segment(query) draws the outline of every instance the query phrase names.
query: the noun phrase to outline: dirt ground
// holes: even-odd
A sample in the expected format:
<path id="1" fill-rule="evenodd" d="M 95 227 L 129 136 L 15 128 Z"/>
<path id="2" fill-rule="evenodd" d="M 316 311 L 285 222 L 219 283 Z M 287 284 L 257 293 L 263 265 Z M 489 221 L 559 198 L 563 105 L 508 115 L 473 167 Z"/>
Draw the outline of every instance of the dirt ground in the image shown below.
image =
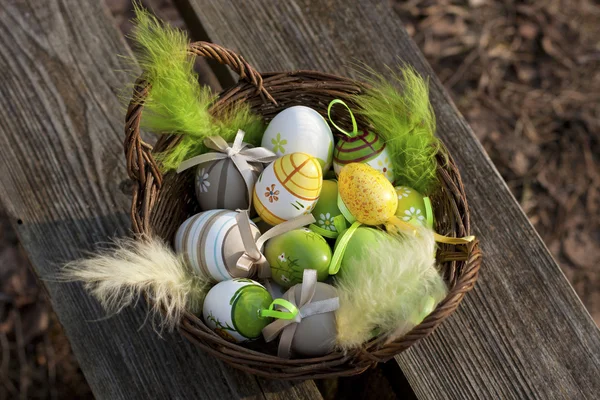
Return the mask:
<path id="1" fill-rule="evenodd" d="M 592 0 L 505 1 L 480 0 L 458 1 L 396 0 L 392 3 L 405 25 L 469 122 L 507 183 L 595 320 L 600 325 L 600 208 L 600 34 L 600 5 Z M 0 398 L 92 398 L 91 393 L 69 348 L 68 342 L 44 294 L 30 271 L 27 258 L 5 216 L 0 210 Z M 180 27 L 184 25 L 171 0 L 145 0 L 144 4 L 152 8 L 162 18 Z M 130 28 L 130 0 L 105 0 L 121 29 L 126 33 Z"/>

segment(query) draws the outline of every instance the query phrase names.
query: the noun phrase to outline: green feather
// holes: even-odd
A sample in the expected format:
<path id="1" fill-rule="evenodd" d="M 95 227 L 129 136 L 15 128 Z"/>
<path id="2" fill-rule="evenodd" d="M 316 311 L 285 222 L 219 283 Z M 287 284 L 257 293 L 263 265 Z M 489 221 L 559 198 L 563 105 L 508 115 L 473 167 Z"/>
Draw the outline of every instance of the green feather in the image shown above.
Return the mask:
<path id="1" fill-rule="evenodd" d="M 399 68 L 399 72 L 391 71 L 393 79 L 389 80 L 371 70 L 368 70 L 370 76 L 367 80 L 370 86 L 364 93 L 354 96 L 353 99 L 359 108 L 357 114 L 362 115 L 384 141 L 392 159 L 397 184 L 409 186 L 422 193 L 430 193 L 438 183 L 436 174 L 437 162 L 435 157 L 439 149 L 439 140 L 434 136 L 436 126 L 435 115 L 429 100 L 428 83 L 411 67 L 406 65 Z"/>
<path id="2" fill-rule="evenodd" d="M 136 45 L 136 54 L 138 62 L 145 74 L 145 78 L 152 85 L 149 94 L 144 103 L 144 112 L 141 123 L 142 127 L 152 132 L 183 135 L 182 139 L 175 147 L 157 156 L 164 170 L 176 169 L 182 161 L 207 151 L 203 143 L 204 138 L 208 136 L 219 135 L 229 142 L 233 141 L 239 128 L 246 132 L 244 141 L 255 146 L 259 145 L 264 129 L 264 123 L 260 117 L 252 113 L 248 104 L 241 102 L 235 103 L 215 117 L 210 114 L 209 109 L 218 97 L 207 88 L 201 87 L 194 69 L 195 57 L 187 53 L 189 40 L 185 32 L 162 23 L 137 4 L 134 4 L 135 16 L 132 38 Z"/>

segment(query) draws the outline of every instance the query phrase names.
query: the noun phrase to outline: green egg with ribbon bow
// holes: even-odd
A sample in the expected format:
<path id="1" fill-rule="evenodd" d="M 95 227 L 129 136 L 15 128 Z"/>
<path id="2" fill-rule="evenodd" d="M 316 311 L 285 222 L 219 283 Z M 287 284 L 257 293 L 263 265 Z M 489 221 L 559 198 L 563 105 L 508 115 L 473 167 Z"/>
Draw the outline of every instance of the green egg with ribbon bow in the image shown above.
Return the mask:
<path id="1" fill-rule="evenodd" d="M 292 230 L 270 239 L 265 245 L 264 254 L 270 266 L 272 279 L 281 286 L 288 288 L 302 282 L 304 270 L 309 269 L 313 269 L 317 271 L 319 281 L 324 281 L 329 276 L 328 271 L 332 255 L 331 249 L 325 239 L 318 234 L 306 228 Z"/>
<path id="2" fill-rule="evenodd" d="M 333 158 L 333 167 L 337 176 L 344 166 L 351 163 L 365 163 L 382 173 L 390 182 L 394 183 L 393 161 L 387 149 L 385 144 L 378 135 L 373 132 L 366 130 L 359 132 L 357 124 L 352 112 L 346 103 L 338 99 L 329 102 L 328 113 L 331 124 L 340 132 L 339 139 L 334 149 Z M 347 108 L 352 124 L 352 131 L 349 132 L 341 128 L 333 122 L 331 115 L 331 109 L 336 104 L 340 104 Z"/>

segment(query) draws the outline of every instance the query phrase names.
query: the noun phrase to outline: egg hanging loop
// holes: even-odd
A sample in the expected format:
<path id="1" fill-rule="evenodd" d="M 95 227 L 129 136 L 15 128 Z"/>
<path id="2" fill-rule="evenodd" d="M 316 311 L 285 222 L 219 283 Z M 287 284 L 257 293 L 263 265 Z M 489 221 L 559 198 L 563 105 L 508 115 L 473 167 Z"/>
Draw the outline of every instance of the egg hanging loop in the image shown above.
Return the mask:
<path id="1" fill-rule="evenodd" d="M 355 138 L 358 134 L 358 128 L 356 120 L 349 106 L 343 101 L 339 99 L 333 99 L 329 104 L 327 112 L 328 112 L 328 117 L 331 124 L 333 126 L 339 131 L 347 136 L 351 138 Z M 334 104 L 340 104 L 344 106 L 348 111 L 352 124 L 352 131 L 348 132 L 337 125 L 336 125 L 331 116 L 331 110 Z"/>

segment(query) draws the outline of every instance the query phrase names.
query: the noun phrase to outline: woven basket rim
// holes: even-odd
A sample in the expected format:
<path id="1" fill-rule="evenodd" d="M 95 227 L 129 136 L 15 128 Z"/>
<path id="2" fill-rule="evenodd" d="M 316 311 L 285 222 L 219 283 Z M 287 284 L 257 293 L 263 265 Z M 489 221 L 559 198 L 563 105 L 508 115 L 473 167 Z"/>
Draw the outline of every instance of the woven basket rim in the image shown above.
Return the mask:
<path id="1" fill-rule="evenodd" d="M 267 378 L 297 380 L 346 376 L 358 374 L 379 362 L 387 361 L 434 331 L 439 324 L 455 311 L 467 292 L 473 288 L 477 279 L 481 261 L 480 243 L 476 240 L 465 246 L 446 246 L 450 249 L 437 254 L 445 268 L 449 290 L 447 297 L 439 303 L 435 310 L 408 333 L 389 342 L 385 336 L 376 337 L 355 350 L 344 352 L 337 351 L 322 357 L 287 360 L 224 340 L 204 324 L 200 318 L 188 312 L 184 316 L 179 328 L 186 338 L 205 351 L 239 369 Z M 216 114 L 231 101 L 248 101 L 252 106 L 261 108 L 263 117 L 278 112 L 279 104 L 294 98 L 294 90 L 305 96 L 344 96 L 350 93 L 360 93 L 365 85 L 354 80 L 331 74 L 308 70 L 259 73 L 237 54 L 218 45 L 206 42 L 197 42 L 189 44 L 189 53 L 194 56 L 204 56 L 229 66 L 241 76 L 238 83 L 220 93 L 218 99 L 210 111 Z M 163 151 L 176 143 L 178 137 L 171 135 L 162 135 L 154 148 L 141 139 L 140 124 L 144 100 L 151 88 L 141 75 L 136 83 L 133 97 L 126 113 L 124 147 L 129 177 L 134 182 L 131 209 L 132 230 L 140 240 L 146 235 L 154 232 L 153 218 L 168 208 L 169 199 L 161 198 L 161 191 L 168 177 L 163 177 L 154 158 L 154 150 Z M 451 156 L 442 144 L 438 156 L 438 175 L 442 184 L 440 198 L 449 203 L 447 207 L 457 218 L 450 223 L 451 231 L 441 233 L 459 236 L 470 235 L 469 209 L 460 174 Z"/>

